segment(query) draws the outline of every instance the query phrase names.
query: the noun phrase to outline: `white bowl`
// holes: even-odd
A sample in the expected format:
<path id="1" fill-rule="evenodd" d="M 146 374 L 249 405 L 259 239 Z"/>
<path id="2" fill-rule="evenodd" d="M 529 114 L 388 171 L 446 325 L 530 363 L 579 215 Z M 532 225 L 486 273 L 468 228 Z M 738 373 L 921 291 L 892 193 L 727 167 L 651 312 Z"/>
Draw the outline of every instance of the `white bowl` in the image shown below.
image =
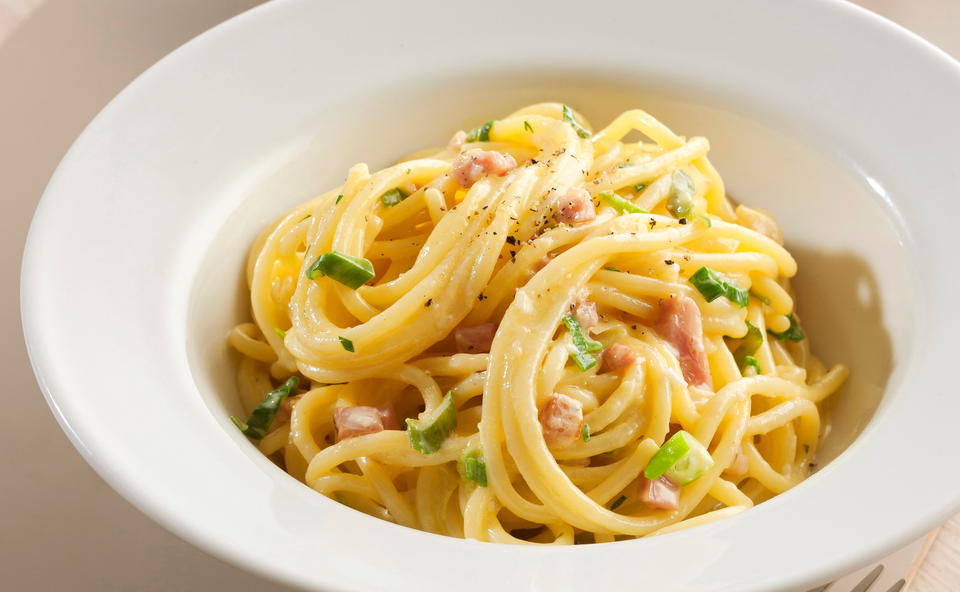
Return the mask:
<path id="1" fill-rule="evenodd" d="M 960 508 L 960 475 L 953 455 L 960 404 L 955 385 L 957 254 L 960 66 L 923 40 L 861 9 L 840 2 L 769 2 L 765 0 L 654 2 L 595 0 L 588 5 L 494 0 L 471 8 L 427 2 L 363 3 L 272 2 L 213 29 L 161 61 L 120 94 L 80 136 L 51 180 L 32 224 L 23 264 L 23 321 L 33 364 L 50 405 L 73 442 L 104 478 L 134 504 L 181 536 L 236 564 L 296 585 L 333 590 L 485 590 L 501 587 L 529 590 L 631 589 L 747 592 L 804 589 L 892 551 Z M 345 508 L 293 480 L 258 453 L 226 419 L 238 409 L 224 331 L 246 313 L 241 261 L 263 223 L 342 178 L 347 167 L 360 159 L 378 167 L 416 147 L 444 142 L 451 131 L 548 98 L 568 102 L 599 123 L 627 107 L 642 106 L 685 135 L 705 135 L 733 196 L 775 212 L 800 263 L 799 306 L 816 349 L 828 362 L 845 361 L 852 367 L 852 382 L 837 397 L 823 462 L 835 459 L 802 485 L 737 517 L 658 538 L 566 548 L 510 547 L 445 538 L 388 524 Z"/>

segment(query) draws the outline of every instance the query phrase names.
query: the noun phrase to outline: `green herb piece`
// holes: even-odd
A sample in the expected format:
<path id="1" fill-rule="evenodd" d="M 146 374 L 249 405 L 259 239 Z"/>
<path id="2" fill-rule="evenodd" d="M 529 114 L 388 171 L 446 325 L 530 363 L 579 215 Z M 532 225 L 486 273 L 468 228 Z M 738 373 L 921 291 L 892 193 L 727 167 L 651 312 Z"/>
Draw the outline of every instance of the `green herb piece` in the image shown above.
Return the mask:
<path id="1" fill-rule="evenodd" d="M 794 314 L 790 312 L 787 316 L 790 322 L 790 325 L 786 331 L 778 333 L 768 330 L 769 333 L 778 340 L 796 341 L 800 341 L 805 338 L 805 334 L 798 324 Z"/>
<path id="2" fill-rule="evenodd" d="M 749 295 L 754 298 L 755 298 L 764 304 L 769 305 L 771 304 L 771 301 L 766 297 L 750 289 Z"/>
<path id="3" fill-rule="evenodd" d="M 580 138 L 589 138 L 591 134 L 577 122 L 570 108 L 566 104 L 562 104 L 562 113 L 563 121 L 569 123 Z"/>
<path id="4" fill-rule="evenodd" d="M 385 207 L 391 207 L 397 205 L 409 195 L 399 188 L 394 188 L 380 195 L 380 200 Z"/>
<path id="5" fill-rule="evenodd" d="M 633 185 L 633 190 L 638 193 L 645 189 L 647 185 L 642 183 L 638 183 Z"/>
<path id="6" fill-rule="evenodd" d="M 299 381 L 298 377 L 292 376 L 281 386 L 267 394 L 262 402 L 254 409 L 245 423 L 235 416 L 230 417 L 231 421 L 249 438 L 259 440 L 265 436 L 270 425 L 285 398 L 295 389 Z"/>
<path id="7" fill-rule="evenodd" d="M 562 321 L 569 331 L 571 335 L 571 343 L 569 347 L 569 352 L 578 368 L 582 371 L 586 371 L 596 365 L 597 361 L 596 357 L 594 353 L 602 351 L 603 347 L 601 343 L 591 339 L 585 335 L 577 319 L 572 315 L 567 315 L 562 318 Z"/>
<path id="8" fill-rule="evenodd" d="M 601 200 L 614 208 L 619 213 L 627 212 L 628 213 L 649 213 L 627 200 L 612 192 L 601 192 L 599 196 Z"/>
<path id="9" fill-rule="evenodd" d="M 286 335 L 286 331 L 276 327 L 273 328 L 275 334 L 279 336 L 281 339 L 285 339 Z"/>
<path id="10" fill-rule="evenodd" d="M 684 218 L 688 216 L 693 212 L 695 187 L 691 178 L 683 170 L 676 170 L 672 176 L 671 190 L 665 207 L 674 218 Z"/>
<path id="11" fill-rule="evenodd" d="M 341 336 L 337 336 L 339 341 L 344 350 L 351 353 L 355 352 L 354 344 L 351 340 Z"/>
<path id="12" fill-rule="evenodd" d="M 362 257 L 351 256 L 337 251 L 332 251 L 321 255 L 311 264 L 306 273 L 308 279 L 313 280 L 322 276 L 328 276 L 336 281 L 353 289 L 357 289 L 375 276 L 372 262 Z"/>
<path id="13" fill-rule="evenodd" d="M 746 372 L 746 367 L 753 367 L 758 375 L 762 373 L 760 365 L 757 359 L 753 356 L 745 356 L 744 361 L 744 366 L 743 371 Z"/>
<path id="14" fill-rule="evenodd" d="M 482 455 L 479 451 L 464 449 L 460 457 L 458 464 L 458 471 L 462 478 L 466 480 L 471 481 L 482 487 L 486 487 L 488 484 L 485 461 Z"/>
<path id="15" fill-rule="evenodd" d="M 742 373 L 745 370 L 746 358 L 753 358 L 755 362 L 756 360 L 753 356 L 763 343 L 763 335 L 760 329 L 748 321 L 746 321 L 747 331 L 746 335 L 742 338 L 741 343 L 734 352 L 734 357 Z"/>
<path id="16" fill-rule="evenodd" d="M 340 203 L 340 202 L 343 198 L 344 197 L 343 194 L 339 194 L 336 199 L 335 201 L 335 205 Z"/>
<path id="17" fill-rule="evenodd" d="M 301 222 L 308 219 L 308 218 L 312 217 L 312 214 L 307 214 L 300 220 L 297 222 Z"/>
<path id="18" fill-rule="evenodd" d="M 589 442 L 591 438 L 591 432 L 589 424 L 584 424 L 582 428 L 581 438 L 584 443 Z"/>
<path id="19" fill-rule="evenodd" d="M 496 120 L 492 120 L 485 123 L 481 126 L 470 131 L 466 139 L 467 142 L 485 142 L 489 141 L 489 134 Z"/>
<path id="20" fill-rule="evenodd" d="M 636 165 L 635 163 L 627 162 L 623 162 L 625 163 L 620 163 L 618 166 L 619 169 L 631 167 Z"/>
<path id="21" fill-rule="evenodd" d="M 604 269 L 610 271 L 615 272 L 619 272 L 623 271 L 619 269 L 614 267 L 611 267 L 607 266 L 609 267 L 604 267 Z"/>
<path id="22" fill-rule="evenodd" d="M 452 390 L 444 398 L 443 402 L 427 417 L 418 419 L 408 418 L 406 421 L 410 443 L 413 449 L 423 454 L 432 454 L 439 450 L 444 442 L 457 426 L 456 408 Z"/>
<path id="23" fill-rule="evenodd" d="M 529 133 L 534 133 L 534 129 L 531 124 L 527 121 L 524 121 L 524 122 L 523 126 L 525 130 L 531 132 Z"/>
<path id="24" fill-rule="evenodd" d="M 713 460 L 704 446 L 687 432 L 680 430 L 664 443 L 658 451 L 650 460 L 644 471 L 644 476 L 648 479 L 655 480 L 665 475 L 674 483 L 683 486 L 688 484 L 702 476 L 713 464 Z"/>
<path id="25" fill-rule="evenodd" d="M 748 290 L 741 287 L 724 276 L 705 266 L 695 272 L 689 279 L 690 283 L 703 295 L 707 302 L 711 302 L 722 296 L 726 297 L 730 301 L 740 307 L 746 307 L 749 302 Z"/>
<path id="26" fill-rule="evenodd" d="M 611 504 L 610 509 L 612 511 L 616 510 L 619 507 L 625 502 L 627 498 L 625 495 L 621 495 Z"/>

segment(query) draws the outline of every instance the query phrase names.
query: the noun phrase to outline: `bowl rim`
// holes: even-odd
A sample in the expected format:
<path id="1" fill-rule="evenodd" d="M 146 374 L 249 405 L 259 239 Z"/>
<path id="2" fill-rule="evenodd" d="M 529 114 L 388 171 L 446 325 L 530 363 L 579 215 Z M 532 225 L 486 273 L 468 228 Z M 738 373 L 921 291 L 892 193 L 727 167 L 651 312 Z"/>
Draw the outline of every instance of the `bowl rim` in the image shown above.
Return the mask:
<path id="1" fill-rule="evenodd" d="M 70 148 L 51 180 L 36 211 L 24 251 L 21 275 L 21 313 L 29 357 L 42 391 L 61 428 L 90 465 L 129 502 L 179 536 L 236 565 L 297 586 L 322 586 L 329 589 L 354 589 L 351 584 L 319 574 L 296 574 L 263 558 L 237 542 L 211 532 L 207 527 L 186 517 L 172 500 L 147 489 L 119 467 L 122 463 L 117 452 L 106 448 L 94 432 L 103 426 L 78 412 L 76 396 L 58 375 L 57 362 L 47 353 L 59 336 L 40 303 L 48 302 L 52 284 L 44 272 L 54 261 L 43 243 L 57 230 L 57 209 L 70 200 L 70 175 L 90 157 L 108 126 L 152 89 L 163 87 L 194 57 L 233 43 L 268 23 L 294 17 L 310 3 L 306 0 L 278 0 L 249 10 L 196 37 L 155 64 L 114 98 L 99 114 Z M 807 3 L 810 10 L 845 26 L 861 27 L 883 37 L 893 46 L 911 49 L 918 57 L 951 72 L 953 78 L 960 81 L 960 65 L 941 50 L 907 30 L 862 8 L 839 0 L 816 0 Z M 924 509 L 916 520 L 896 524 L 894 535 L 863 545 L 858 552 L 828 562 L 818 573 L 834 575 L 867 557 L 879 557 L 960 509 L 960 496 L 955 495 L 950 503 Z M 470 541 L 443 538 L 443 545 L 473 554 L 481 553 L 507 562 L 502 550 Z M 597 560 L 600 548 L 609 551 L 610 545 L 594 545 L 592 549 L 553 549 L 550 554 L 561 561 L 574 561 L 572 552 L 583 556 L 581 563 Z M 807 583 L 810 578 L 795 570 L 774 584 L 773 580 L 757 581 L 752 589 Z M 724 522 L 697 528 L 696 537 L 710 542 L 722 539 L 729 526 Z M 883 426 L 874 421 L 843 456 L 878 439 Z M 382 527 L 403 532 L 399 537 L 431 547 L 435 544 L 423 538 L 435 536 L 388 525 Z M 797 488 L 752 511 L 770 513 L 794 497 Z M 546 560 L 543 549 L 511 548 L 509 553 Z M 694 543 L 688 532 L 663 536 L 664 542 L 675 539 Z M 290 489 L 283 494 L 300 497 L 315 493 Z M 931 334 L 932 328 L 924 326 L 918 337 Z M 834 465 L 829 465 L 822 473 L 836 473 Z M 626 551 L 631 543 L 616 543 Z M 744 0 L 740 3 L 750 5 L 752 0 Z"/>

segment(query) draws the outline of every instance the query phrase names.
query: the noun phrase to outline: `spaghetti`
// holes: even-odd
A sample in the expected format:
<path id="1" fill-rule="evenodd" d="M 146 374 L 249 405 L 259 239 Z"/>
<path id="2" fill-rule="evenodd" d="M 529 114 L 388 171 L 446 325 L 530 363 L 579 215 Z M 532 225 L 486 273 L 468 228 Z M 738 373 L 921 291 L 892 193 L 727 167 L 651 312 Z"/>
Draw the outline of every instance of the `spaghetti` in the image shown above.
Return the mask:
<path id="1" fill-rule="evenodd" d="M 810 473 L 821 430 L 820 403 L 842 385 L 848 370 L 838 365 L 828 370 L 812 355 L 796 317 L 789 279 L 797 270 L 772 217 L 759 210 L 730 205 L 720 177 L 707 159 L 707 139 L 680 137 L 642 110 L 627 111 L 598 133 L 566 105 L 544 102 L 456 136 L 446 148 L 422 152 L 375 173 L 362 163 L 351 168 L 344 184 L 292 210 L 262 233 L 251 249 L 247 270 L 254 321 L 234 327 L 227 339 L 241 355 L 238 381 L 248 421 L 234 420 L 278 465 L 313 489 L 367 514 L 427 532 L 494 542 L 532 544 L 603 542 L 669 532 L 731 515 L 793 487 Z M 633 131 L 644 138 L 626 142 Z"/>

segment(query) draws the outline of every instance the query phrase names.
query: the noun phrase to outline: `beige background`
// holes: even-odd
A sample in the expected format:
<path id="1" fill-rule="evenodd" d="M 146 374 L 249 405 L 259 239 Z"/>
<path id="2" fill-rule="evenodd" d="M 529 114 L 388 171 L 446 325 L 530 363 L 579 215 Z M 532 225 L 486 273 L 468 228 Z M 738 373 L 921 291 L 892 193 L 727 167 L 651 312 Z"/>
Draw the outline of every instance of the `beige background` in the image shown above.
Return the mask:
<path id="1" fill-rule="evenodd" d="M 23 242 L 33 209 L 56 163 L 86 124 L 115 93 L 158 58 L 211 26 L 260 2 L 249 0 L 0 0 L 0 297 L 0 344 L 1 391 L 6 399 L 0 419 L 0 571 L 4 589 L 17 590 L 206 590 L 257 591 L 287 590 L 225 564 L 183 542 L 146 518 L 105 485 L 81 459 L 57 426 L 37 388 L 23 348 L 19 320 L 18 274 Z M 865 0 L 859 2 L 919 33 L 956 56 L 960 56 L 960 0 Z M 954 519 L 935 544 L 911 589 L 915 592 L 960 591 L 960 520 Z"/>

